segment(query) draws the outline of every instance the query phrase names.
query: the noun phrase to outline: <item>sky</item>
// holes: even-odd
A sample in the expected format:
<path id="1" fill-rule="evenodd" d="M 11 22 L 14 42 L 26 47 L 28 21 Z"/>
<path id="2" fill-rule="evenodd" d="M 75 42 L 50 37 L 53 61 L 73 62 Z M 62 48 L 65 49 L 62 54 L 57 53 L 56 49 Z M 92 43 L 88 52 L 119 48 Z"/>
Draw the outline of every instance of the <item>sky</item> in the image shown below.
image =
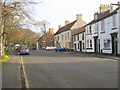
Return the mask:
<path id="1" fill-rule="evenodd" d="M 120 0 L 39 0 L 39 2 L 43 2 L 38 4 L 37 4 L 33 6 L 33 9 L 32 14 L 33 18 L 37 21 L 47 20 L 50 23 L 49 28 L 54 28 L 55 33 L 58 29 L 58 25 L 60 25 L 64 26 L 65 24 L 65 20 L 67 20 L 71 22 L 75 20 L 76 20 L 76 14 L 82 14 L 82 17 L 85 22 L 88 23 L 92 20 L 93 20 L 94 16 L 94 13 L 97 11 L 99 11 L 100 4 L 106 4 L 110 5 L 112 3 L 116 3 Z M 40 30 L 37 26 L 37 28 L 32 29 L 37 32 L 40 32 Z"/>

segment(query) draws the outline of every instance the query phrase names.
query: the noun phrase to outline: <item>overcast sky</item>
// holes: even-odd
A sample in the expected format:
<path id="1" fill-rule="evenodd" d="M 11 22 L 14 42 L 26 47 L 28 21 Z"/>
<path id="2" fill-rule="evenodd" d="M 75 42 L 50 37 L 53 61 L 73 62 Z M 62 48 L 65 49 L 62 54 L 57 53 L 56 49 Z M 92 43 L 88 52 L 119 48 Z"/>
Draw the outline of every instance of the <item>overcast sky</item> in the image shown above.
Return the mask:
<path id="1" fill-rule="evenodd" d="M 88 23 L 92 20 L 93 20 L 93 16 L 96 11 L 99 11 L 100 4 L 106 4 L 110 5 L 112 3 L 116 3 L 120 0 L 38 0 L 43 2 L 37 5 L 34 5 L 33 15 L 34 19 L 39 21 L 46 20 L 49 22 L 50 22 L 50 26 L 48 27 L 53 28 L 55 29 L 55 33 L 58 29 L 58 25 L 60 25 L 64 26 L 65 24 L 65 20 L 69 20 L 71 22 L 75 20 L 76 20 L 76 14 L 82 14 L 83 16 L 83 20 Z M 37 28 L 35 28 L 35 30 L 36 32 L 41 31 Z"/>

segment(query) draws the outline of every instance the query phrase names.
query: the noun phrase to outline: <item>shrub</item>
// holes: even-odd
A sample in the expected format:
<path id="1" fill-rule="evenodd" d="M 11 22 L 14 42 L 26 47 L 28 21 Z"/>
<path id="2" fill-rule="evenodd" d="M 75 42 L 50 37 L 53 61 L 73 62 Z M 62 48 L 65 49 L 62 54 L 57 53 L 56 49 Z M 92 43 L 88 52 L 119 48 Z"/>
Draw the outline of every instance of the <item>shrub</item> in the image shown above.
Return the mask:
<path id="1" fill-rule="evenodd" d="M 6 62 L 9 58 L 9 56 L 8 55 L 4 55 L 3 57 L 2 55 L 2 59 L 1 62 Z"/>

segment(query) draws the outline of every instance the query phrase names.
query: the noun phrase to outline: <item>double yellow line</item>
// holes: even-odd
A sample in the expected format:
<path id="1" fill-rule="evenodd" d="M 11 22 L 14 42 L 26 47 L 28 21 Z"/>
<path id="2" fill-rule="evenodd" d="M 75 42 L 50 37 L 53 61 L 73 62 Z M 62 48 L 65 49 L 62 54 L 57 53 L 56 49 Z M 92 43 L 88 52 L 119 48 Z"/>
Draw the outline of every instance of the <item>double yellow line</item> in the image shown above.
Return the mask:
<path id="1" fill-rule="evenodd" d="M 22 56 L 18 56 L 20 57 L 20 63 L 23 69 L 23 72 L 25 80 L 25 84 L 26 88 L 29 88 L 29 84 L 27 76 L 25 71 L 23 58 Z"/>

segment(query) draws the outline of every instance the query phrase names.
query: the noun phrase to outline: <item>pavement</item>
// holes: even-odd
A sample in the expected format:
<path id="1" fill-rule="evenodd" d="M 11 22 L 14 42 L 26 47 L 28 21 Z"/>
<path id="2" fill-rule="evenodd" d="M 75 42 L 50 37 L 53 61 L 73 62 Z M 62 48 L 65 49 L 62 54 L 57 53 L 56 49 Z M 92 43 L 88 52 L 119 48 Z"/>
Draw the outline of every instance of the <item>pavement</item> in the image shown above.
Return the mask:
<path id="1" fill-rule="evenodd" d="M 14 55 L 10 56 L 10 59 L 6 62 L 2 64 L 2 88 L 20 88 L 21 81 L 20 80 L 20 74 L 19 70 L 20 72 L 19 67 L 19 60 L 18 56 Z"/>
<path id="2" fill-rule="evenodd" d="M 98 58 L 84 55 L 75 54 L 67 52 L 58 52 L 60 53 L 49 51 L 44 51 L 40 50 L 38 51 L 32 51 L 31 50 L 30 55 L 25 55 L 21 56 L 24 63 L 24 67 L 26 74 L 27 81 L 29 85 L 29 88 L 118 88 L 118 61 L 116 60 L 108 60 L 105 58 Z"/>
<path id="3" fill-rule="evenodd" d="M 115 60 L 120 60 L 120 57 L 118 56 L 106 54 L 101 54 L 89 53 L 85 53 L 79 52 L 71 51 L 67 53 L 69 53 L 76 54 L 82 56 L 94 57 L 103 58 Z"/>

